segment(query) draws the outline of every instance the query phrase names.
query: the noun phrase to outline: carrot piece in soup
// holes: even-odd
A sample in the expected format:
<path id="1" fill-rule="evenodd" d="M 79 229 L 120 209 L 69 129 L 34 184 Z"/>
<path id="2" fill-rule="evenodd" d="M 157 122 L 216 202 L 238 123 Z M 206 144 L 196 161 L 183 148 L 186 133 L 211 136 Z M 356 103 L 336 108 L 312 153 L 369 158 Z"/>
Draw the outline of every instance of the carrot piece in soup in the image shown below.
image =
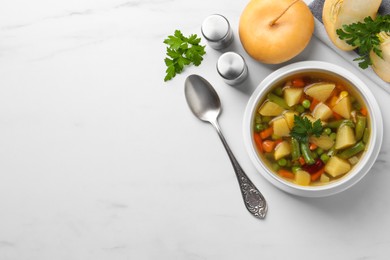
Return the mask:
<path id="1" fill-rule="evenodd" d="M 316 144 L 312 143 L 310 143 L 309 148 L 311 151 L 315 150 L 318 146 Z"/>
<path id="2" fill-rule="evenodd" d="M 291 179 L 294 179 L 295 177 L 294 173 L 293 173 L 290 171 L 284 169 L 280 169 L 279 171 L 278 169 L 278 174 L 283 177 Z"/>
<path id="3" fill-rule="evenodd" d="M 276 145 L 275 141 L 270 140 L 266 140 L 262 142 L 262 146 L 264 151 L 267 152 L 272 152 L 275 147 L 275 143 Z"/>
<path id="4" fill-rule="evenodd" d="M 315 181 L 319 179 L 322 174 L 324 173 L 324 168 L 326 167 L 324 167 L 322 168 L 316 172 L 312 174 L 311 175 L 311 181 Z"/>
<path id="5" fill-rule="evenodd" d="M 309 110 L 310 108 L 310 111 L 313 111 L 315 107 L 316 107 L 319 102 L 320 101 L 314 98 L 313 99 L 311 102 Z"/>
<path id="6" fill-rule="evenodd" d="M 295 87 L 304 87 L 305 85 L 305 83 L 303 79 L 301 78 L 296 78 L 292 80 L 292 86 Z"/>
<path id="7" fill-rule="evenodd" d="M 304 160 L 303 156 L 300 156 L 298 160 L 300 164 L 300 165 L 304 165 L 305 164 L 305 160 Z"/>
<path id="8" fill-rule="evenodd" d="M 261 137 L 260 137 L 259 133 L 254 133 L 254 138 L 256 146 L 258 150 L 258 151 L 262 153 L 263 152 L 262 141 Z"/>
<path id="9" fill-rule="evenodd" d="M 363 116 L 367 116 L 368 113 L 366 108 L 364 107 L 362 108 L 361 108 L 360 112 Z"/>
<path id="10" fill-rule="evenodd" d="M 260 135 L 261 139 L 265 139 L 269 137 L 273 134 L 273 128 L 272 126 L 260 132 Z"/>

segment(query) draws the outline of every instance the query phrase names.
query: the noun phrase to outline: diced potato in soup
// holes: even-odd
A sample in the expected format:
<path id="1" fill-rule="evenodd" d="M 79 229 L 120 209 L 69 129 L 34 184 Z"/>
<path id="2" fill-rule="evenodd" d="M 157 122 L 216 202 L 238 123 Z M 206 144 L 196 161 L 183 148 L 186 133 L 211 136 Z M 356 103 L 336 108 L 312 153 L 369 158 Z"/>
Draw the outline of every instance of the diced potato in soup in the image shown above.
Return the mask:
<path id="1" fill-rule="evenodd" d="M 342 149 L 351 146 L 356 143 L 354 131 L 353 131 L 352 127 L 346 124 L 343 124 L 338 127 L 338 128 L 336 136 L 336 140 L 335 149 Z"/>
<path id="2" fill-rule="evenodd" d="M 332 115 L 332 110 L 325 104 L 321 102 L 315 106 L 313 111 L 312 113 L 314 118 L 316 119 L 325 120 L 329 119 Z"/>
<path id="3" fill-rule="evenodd" d="M 308 186 L 326 185 L 336 181 L 346 175 L 359 162 L 365 151 L 369 138 L 362 138 L 370 132 L 370 116 L 362 99 L 347 83 L 328 75 L 310 73 L 306 75 L 292 76 L 272 88 L 258 105 L 253 123 L 254 140 L 260 157 L 277 176 L 297 185 Z M 304 84 L 294 85 L 290 82 L 303 82 Z"/>
<path id="4" fill-rule="evenodd" d="M 278 144 L 275 148 L 274 155 L 275 160 L 278 160 L 290 154 L 291 153 L 291 149 L 289 143 L 286 141 L 282 141 L 282 142 Z"/>
<path id="5" fill-rule="evenodd" d="M 309 173 L 305 171 L 301 170 L 298 170 L 295 175 L 295 179 L 296 183 L 300 185 L 305 186 L 309 185 L 311 181 L 311 177 Z"/>
<path id="6" fill-rule="evenodd" d="M 332 110 L 336 113 L 340 115 L 345 118 L 349 119 L 351 116 L 351 110 L 352 110 L 351 106 L 350 97 L 348 96 L 342 98 L 338 101 L 336 103 L 333 107 Z"/>
<path id="7" fill-rule="evenodd" d="M 288 87 L 284 89 L 284 98 L 288 106 L 292 106 L 298 104 L 300 100 L 303 93 L 303 89 L 302 88 L 298 88 Z"/>
<path id="8" fill-rule="evenodd" d="M 344 160 L 339 158 L 336 156 L 332 156 L 329 160 L 325 166 L 325 171 L 333 177 L 336 177 L 340 175 L 344 174 L 350 170 L 351 166 L 348 162 Z"/>
<path id="9" fill-rule="evenodd" d="M 290 132 L 290 129 L 286 120 L 285 117 L 281 116 L 276 118 L 272 121 L 273 132 L 275 136 L 281 137 L 288 136 Z"/>
<path id="10" fill-rule="evenodd" d="M 291 130 L 294 124 L 294 115 L 295 115 L 299 114 L 293 111 L 285 111 L 283 114 L 284 117 L 290 130 Z"/>
<path id="11" fill-rule="evenodd" d="M 266 101 L 260 109 L 259 107 L 259 113 L 264 116 L 277 116 L 281 114 L 284 110 L 284 109 L 277 104 L 273 102 L 269 101 Z"/>
<path id="12" fill-rule="evenodd" d="M 305 94 L 319 101 L 324 102 L 331 96 L 332 92 L 335 88 L 335 84 L 334 83 L 322 82 L 317 82 L 319 83 L 314 83 L 305 87 Z"/>

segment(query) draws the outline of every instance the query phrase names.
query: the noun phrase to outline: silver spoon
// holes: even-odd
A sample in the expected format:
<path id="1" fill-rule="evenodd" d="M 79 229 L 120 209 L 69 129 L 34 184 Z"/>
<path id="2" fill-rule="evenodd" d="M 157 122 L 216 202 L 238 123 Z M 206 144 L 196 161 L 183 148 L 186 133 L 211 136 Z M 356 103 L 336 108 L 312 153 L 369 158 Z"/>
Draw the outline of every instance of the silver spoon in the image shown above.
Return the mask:
<path id="1" fill-rule="evenodd" d="M 196 117 L 203 121 L 211 123 L 217 131 L 222 142 L 228 154 L 236 174 L 244 201 L 246 207 L 253 216 L 264 219 L 267 212 L 267 203 L 263 196 L 250 180 L 240 166 L 229 147 L 222 133 L 217 120 L 221 110 L 221 103 L 217 93 L 216 92 L 209 82 L 199 75 L 189 75 L 185 82 L 185 96 L 190 109 Z"/>

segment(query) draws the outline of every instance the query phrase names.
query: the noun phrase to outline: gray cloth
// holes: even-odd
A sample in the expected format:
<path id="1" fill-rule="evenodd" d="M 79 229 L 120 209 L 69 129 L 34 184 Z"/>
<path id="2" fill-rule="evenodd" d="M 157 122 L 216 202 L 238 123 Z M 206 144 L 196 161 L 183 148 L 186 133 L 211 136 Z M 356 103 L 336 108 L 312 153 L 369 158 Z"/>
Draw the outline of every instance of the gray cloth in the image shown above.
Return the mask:
<path id="1" fill-rule="evenodd" d="M 390 14 L 390 0 L 383 0 L 380 7 L 378 11 L 379 14 L 383 15 Z"/>
<path id="2" fill-rule="evenodd" d="M 381 87 L 388 93 L 390 93 L 390 83 L 387 83 L 380 79 L 371 68 L 363 70 L 358 67 L 358 63 L 352 60 L 360 56 L 356 52 L 352 51 L 348 52 L 339 50 L 330 40 L 328 36 L 322 23 L 322 15 L 323 7 L 325 0 L 313 0 L 309 5 L 309 7 L 312 12 L 315 19 L 315 30 L 314 35 L 324 43 L 327 45 L 349 62 L 355 66 L 360 69 L 360 71 Z M 390 0 L 383 0 L 379 9 L 378 13 L 382 15 L 390 14 Z"/>
<path id="3" fill-rule="evenodd" d="M 323 23 L 322 18 L 323 7 L 325 0 L 315 0 L 309 4 L 309 7 L 315 18 L 319 20 L 322 24 Z"/>

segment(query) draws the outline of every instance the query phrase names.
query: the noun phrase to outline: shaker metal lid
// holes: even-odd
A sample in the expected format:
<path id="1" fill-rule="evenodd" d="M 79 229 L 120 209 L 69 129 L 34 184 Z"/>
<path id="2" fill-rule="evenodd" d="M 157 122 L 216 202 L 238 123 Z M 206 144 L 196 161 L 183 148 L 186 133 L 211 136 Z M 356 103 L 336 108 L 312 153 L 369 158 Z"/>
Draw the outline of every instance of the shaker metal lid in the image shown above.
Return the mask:
<path id="1" fill-rule="evenodd" d="M 244 61 L 243 57 L 238 54 L 234 52 L 227 52 L 223 54 L 222 54 L 218 60 L 217 65 L 217 69 L 219 73 L 223 78 L 231 80 L 238 78 L 244 71 L 246 67 L 245 61 Z"/>
<path id="2" fill-rule="evenodd" d="M 221 15 L 217 14 L 215 14 L 208 17 L 203 21 L 201 29 L 203 35 L 207 40 L 212 41 L 218 41 L 222 39 L 228 34 L 230 27 L 229 23 L 225 17 Z"/>

